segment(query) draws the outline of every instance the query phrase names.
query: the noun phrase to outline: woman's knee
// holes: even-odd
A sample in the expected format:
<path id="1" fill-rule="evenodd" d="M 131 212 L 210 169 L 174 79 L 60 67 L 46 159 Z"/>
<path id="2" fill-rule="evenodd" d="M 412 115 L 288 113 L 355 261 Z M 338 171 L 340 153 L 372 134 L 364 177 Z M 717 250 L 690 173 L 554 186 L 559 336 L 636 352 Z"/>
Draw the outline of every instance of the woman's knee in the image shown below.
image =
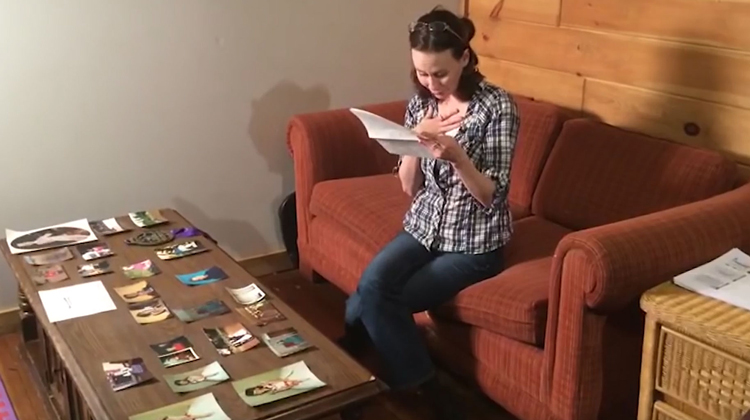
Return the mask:
<path id="1" fill-rule="evenodd" d="M 383 267 L 380 265 L 374 263 L 369 265 L 364 271 L 360 279 L 357 290 L 361 300 L 369 300 L 374 297 L 378 297 L 382 294 L 387 292 L 388 285 L 387 278 L 387 267 Z"/>

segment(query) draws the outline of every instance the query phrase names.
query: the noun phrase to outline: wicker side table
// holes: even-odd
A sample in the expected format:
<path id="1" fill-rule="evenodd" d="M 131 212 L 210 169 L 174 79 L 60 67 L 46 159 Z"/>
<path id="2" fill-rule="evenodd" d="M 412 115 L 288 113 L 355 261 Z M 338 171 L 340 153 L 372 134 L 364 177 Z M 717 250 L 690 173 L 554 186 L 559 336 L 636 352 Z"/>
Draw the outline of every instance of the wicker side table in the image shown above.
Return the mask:
<path id="1" fill-rule="evenodd" d="M 640 390 L 638 420 L 740 420 L 750 409 L 750 311 L 745 310 L 686 290 L 669 282 L 651 289 L 641 297 L 641 306 L 646 315 Z"/>

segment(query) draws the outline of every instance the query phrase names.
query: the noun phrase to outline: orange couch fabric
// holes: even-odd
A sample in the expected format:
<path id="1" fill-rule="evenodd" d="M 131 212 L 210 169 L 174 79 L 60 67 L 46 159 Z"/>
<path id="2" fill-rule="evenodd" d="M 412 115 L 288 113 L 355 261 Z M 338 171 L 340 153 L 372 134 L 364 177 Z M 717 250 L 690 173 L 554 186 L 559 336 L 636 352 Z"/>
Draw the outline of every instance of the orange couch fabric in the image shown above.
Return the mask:
<path id="1" fill-rule="evenodd" d="M 504 251 L 508 267 L 501 274 L 464 290 L 452 302 L 416 316 L 436 357 L 451 369 L 476 383 L 488 396 L 522 419 L 586 420 L 600 418 L 629 418 L 635 412 L 642 323 L 637 307 L 639 293 L 725 251 L 725 247 L 749 245 L 750 212 L 737 209 L 750 203 L 750 186 L 730 191 L 736 179 L 736 165 L 716 153 L 659 140 L 576 117 L 552 105 L 517 97 L 521 118 L 520 133 L 513 162 L 509 197 L 514 219 L 514 236 Z M 336 110 L 296 116 L 290 121 L 288 143 L 295 163 L 300 269 L 305 276 L 320 275 L 347 293 L 355 291 L 359 276 L 376 252 L 398 233 L 410 202 L 391 172 L 395 158 L 382 151 L 347 110 Z M 403 122 L 404 101 L 365 107 L 397 122 Z"/>

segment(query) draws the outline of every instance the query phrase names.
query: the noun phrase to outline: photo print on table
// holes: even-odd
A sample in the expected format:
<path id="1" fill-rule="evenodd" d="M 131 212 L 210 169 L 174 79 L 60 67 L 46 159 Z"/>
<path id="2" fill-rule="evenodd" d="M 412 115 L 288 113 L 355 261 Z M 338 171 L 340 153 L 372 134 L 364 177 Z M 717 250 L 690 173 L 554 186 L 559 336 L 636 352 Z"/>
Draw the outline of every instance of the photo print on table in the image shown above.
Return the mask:
<path id="1" fill-rule="evenodd" d="M 208 284 L 223 280 L 227 278 L 226 273 L 220 268 L 216 266 L 212 266 L 212 267 L 192 273 L 176 275 L 180 282 L 189 286 L 194 286 Z"/>
<path id="2" fill-rule="evenodd" d="M 257 375 L 240 380 L 232 382 L 232 386 L 243 401 L 250 406 L 255 407 L 315 390 L 323 387 L 327 384 L 320 380 L 309 368 L 305 361 L 301 361 Z"/>
<path id="3" fill-rule="evenodd" d="M 133 280 L 137 279 L 151 277 L 160 274 L 160 270 L 158 268 L 151 260 L 148 259 L 128 266 L 121 267 L 125 276 Z"/>
<path id="4" fill-rule="evenodd" d="M 68 247 L 55 250 L 39 254 L 31 255 L 25 255 L 24 260 L 27 264 L 36 266 L 40 265 L 57 264 L 74 258 L 73 254 Z"/>
<path id="5" fill-rule="evenodd" d="M 122 227 L 115 218 L 108 218 L 110 219 L 100 220 L 90 222 L 90 226 L 94 232 L 98 235 L 103 236 L 107 236 L 129 231 L 130 229 Z"/>
<path id="6" fill-rule="evenodd" d="M 79 265 L 77 269 L 78 273 L 83 277 L 88 277 L 105 274 L 112 273 L 112 269 L 108 261 L 101 261 L 93 263 Z"/>
<path id="7" fill-rule="evenodd" d="M 141 281 L 130 285 L 114 288 L 115 292 L 127 303 L 135 303 L 148 301 L 156 299 L 160 297 L 158 293 L 147 281 Z"/>
<path id="8" fill-rule="evenodd" d="M 226 288 L 234 300 L 241 305 L 249 305 L 254 304 L 260 301 L 266 297 L 265 293 L 254 283 L 249 284 L 249 285 L 239 288 L 234 289 L 230 288 Z"/>
<path id="9" fill-rule="evenodd" d="M 28 231 L 15 231 L 10 229 L 6 229 L 6 240 L 12 255 L 52 248 L 67 246 L 82 243 L 96 241 L 97 237 L 91 229 L 86 218 L 75 221 L 42 228 Z"/>
<path id="10" fill-rule="evenodd" d="M 254 304 L 238 308 L 238 310 L 249 318 L 254 325 L 259 327 L 268 325 L 274 322 L 286 320 L 286 316 L 278 310 L 272 302 L 265 300 Z"/>
<path id="11" fill-rule="evenodd" d="M 193 307 L 173 310 L 175 316 L 185 323 L 190 323 L 213 316 L 223 315 L 231 311 L 229 307 L 227 307 L 225 303 L 219 299 L 214 299 L 197 306 Z"/>
<path id="12" fill-rule="evenodd" d="M 128 417 L 128 420 L 230 420 L 230 418 L 225 414 L 212 393 L 208 393 L 195 398 L 166 406 L 153 410 Z"/>
<path id="13" fill-rule="evenodd" d="M 155 298 L 145 301 L 132 303 L 128 303 L 128 310 L 137 323 L 142 325 L 155 323 L 166 320 L 172 317 L 172 314 L 161 298 Z"/>
<path id="14" fill-rule="evenodd" d="M 125 244 L 132 246 L 155 246 L 165 244 L 170 242 L 174 239 L 174 235 L 170 231 L 164 230 L 150 230 L 141 232 L 125 240 Z"/>
<path id="15" fill-rule="evenodd" d="M 262 341 L 271 349 L 271 351 L 279 357 L 285 357 L 313 347 L 310 343 L 305 340 L 294 327 L 290 327 L 266 333 L 261 336 Z"/>
<path id="16" fill-rule="evenodd" d="M 142 228 L 149 227 L 162 224 L 168 221 L 158 210 L 150 210 L 148 211 L 138 211 L 129 213 L 129 217 L 133 223 L 137 226 Z"/>
<path id="17" fill-rule="evenodd" d="M 132 359 L 106 362 L 101 363 L 105 374 L 110 385 L 114 391 L 118 391 L 135 386 L 153 379 L 153 375 L 148 370 L 142 358 L 136 358 Z"/>
<path id="18" fill-rule="evenodd" d="M 96 242 L 94 243 L 90 243 L 79 245 L 76 247 L 78 251 L 84 260 L 88 261 L 111 256 L 115 254 L 114 253 L 105 242 Z"/>
<path id="19" fill-rule="evenodd" d="M 211 386 L 228 380 L 229 376 L 217 360 L 203 367 L 192 370 L 187 372 L 169 375 L 164 375 L 164 379 L 172 391 L 178 394 L 186 393 L 206 388 Z"/>
<path id="20" fill-rule="evenodd" d="M 58 264 L 59 265 L 53 265 L 42 267 L 34 267 L 31 274 L 32 280 L 38 285 L 42 285 L 48 283 L 55 283 L 63 281 L 69 278 L 63 266 Z"/>
<path id="21" fill-rule="evenodd" d="M 251 333 L 239 322 L 235 322 L 216 328 L 204 328 L 203 330 L 206 336 L 216 349 L 219 354 L 223 356 L 228 356 L 232 354 L 241 353 L 251 349 L 260 344 L 260 340 Z"/>
<path id="22" fill-rule="evenodd" d="M 155 251 L 158 257 L 163 260 L 170 260 L 188 256 L 207 251 L 209 250 L 200 242 L 196 240 L 193 240 L 156 249 Z"/>
<path id="23" fill-rule="evenodd" d="M 171 340 L 156 344 L 151 344 L 150 347 L 156 352 L 161 364 L 166 368 L 176 366 L 194 361 L 199 360 L 199 356 L 194 351 L 192 343 L 184 336 L 180 336 Z"/>

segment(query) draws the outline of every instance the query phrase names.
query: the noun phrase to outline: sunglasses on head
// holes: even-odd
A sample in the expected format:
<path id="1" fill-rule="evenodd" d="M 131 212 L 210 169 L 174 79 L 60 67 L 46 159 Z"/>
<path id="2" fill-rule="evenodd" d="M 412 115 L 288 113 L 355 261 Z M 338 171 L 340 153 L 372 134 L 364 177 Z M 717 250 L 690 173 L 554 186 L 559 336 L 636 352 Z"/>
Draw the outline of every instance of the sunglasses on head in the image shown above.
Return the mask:
<path id="1" fill-rule="evenodd" d="M 458 38 L 459 40 L 464 41 L 463 37 L 462 37 L 450 27 L 447 23 L 439 21 L 427 23 L 427 22 L 418 22 L 412 22 L 409 26 L 409 32 L 412 33 L 417 30 L 421 30 L 425 29 L 431 32 L 449 32 Z"/>

